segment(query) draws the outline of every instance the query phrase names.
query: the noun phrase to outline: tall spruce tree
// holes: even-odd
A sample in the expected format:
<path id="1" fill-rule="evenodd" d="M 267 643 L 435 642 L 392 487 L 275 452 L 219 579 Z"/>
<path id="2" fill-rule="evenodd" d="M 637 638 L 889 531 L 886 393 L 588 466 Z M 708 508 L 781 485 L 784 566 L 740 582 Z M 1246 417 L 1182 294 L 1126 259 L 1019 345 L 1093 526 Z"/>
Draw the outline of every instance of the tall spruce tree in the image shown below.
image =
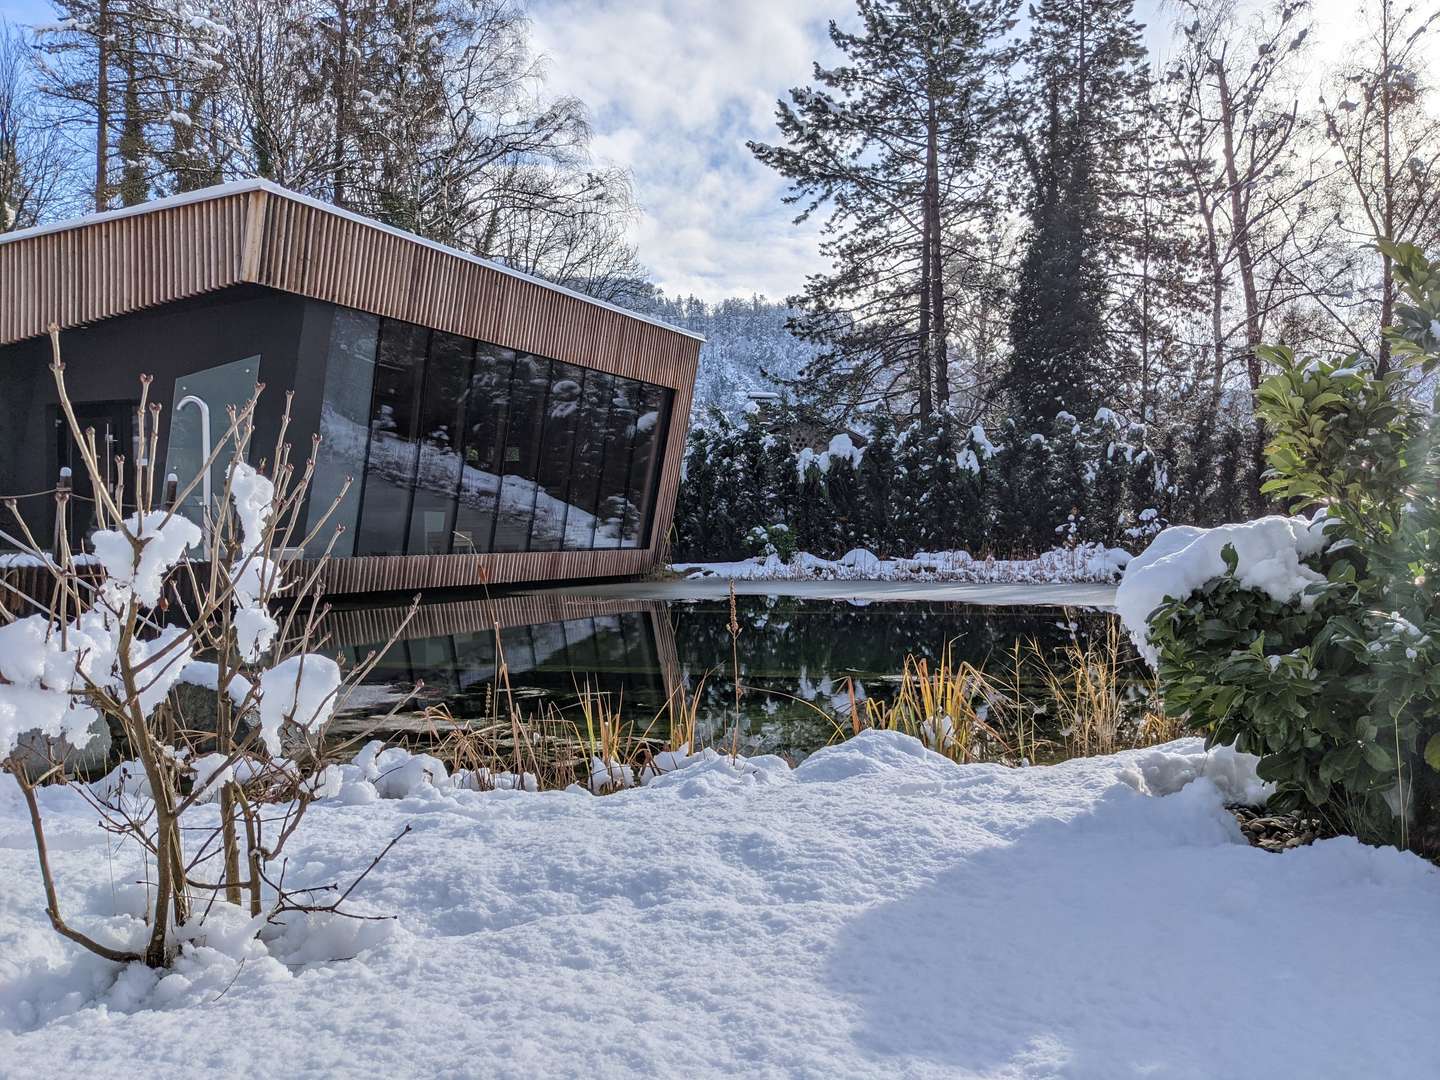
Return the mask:
<path id="1" fill-rule="evenodd" d="M 975 176 L 981 148 L 994 129 L 1001 100 L 994 87 L 1010 56 L 994 44 L 1009 27 L 1019 0 L 857 0 L 860 29 L 850 33 L 831 22 L 830 39 L 845 60 L 831 68 L 815 64 L 812 87 L 796 88 L 776 109 L 784 145 L 748 144 L 757 157 L 792 182 L 786 202 L 800 206 L 799 222 L 828 205 L 822 252 L 833 264 L 830 272 L 811 276 L 798 303 L 805 313 L 795 323 L 797 333 L 826 347 L 804 380 L 812 393 L 843 409 L 879 400 L 924 416 L 950 399 L 946 291 L 956 250 L 946 237 L 988 204 L 991 187 Z"/>
<path id="2" fill-rule="evenodd" d="M 1107 329 L 1108 275 L 1131 227 L 1123 211 L 1133 182 L 1134 152 L 1148 85 L 1140 27 L 1131 16 L 1133 0 L 1043 0 L 1033 8 L 1025 57 L 1030 90 L 1026 121 L 1016 127 L 1016 141 L 1030 182 L 1029 229 L 1017 278 L 1011 322 L 1012 359 L 1003 384 L 1013 413 L 1024 431 L 1044 431 L 1062 408 L 1088 418 L 1129 375 L 1116 369 L 1119 354 Z"/>

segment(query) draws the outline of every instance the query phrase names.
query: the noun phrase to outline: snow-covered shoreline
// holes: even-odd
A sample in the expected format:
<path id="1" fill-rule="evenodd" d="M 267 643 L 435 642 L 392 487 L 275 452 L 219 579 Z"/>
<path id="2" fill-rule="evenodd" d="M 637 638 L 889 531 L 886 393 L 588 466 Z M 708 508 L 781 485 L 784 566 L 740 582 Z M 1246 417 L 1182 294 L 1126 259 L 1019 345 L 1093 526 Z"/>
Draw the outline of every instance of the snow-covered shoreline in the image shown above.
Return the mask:
<path id="1" fill-rule="evenodd" d="M 824 559 L 802 551 L 786 561 L 774 555 L 720 563 L 674 563 L 670 569 L 691 578 L 719 577 L 734 580 L 861 580 L 1017 584 L 1040 583 L 1112 583 L 1118 581 L 1131 556 L 1126 550 L 1087 544 L 1051 550 L 1031 560 L 977 559 L 965 551 L 922 552 L 908 558 L 882 559 L 866 549 L 855 549 L 836 560 Z"/>
<path id="2" fill-rule="evenodd" d="M 1276 856 L 1247 846 L 1224 803 L 1258 796 L 1252 761 L 1189 739 L 1154 749 L 1028 769 L 955 765 L 900 735 L 872 732 L 814 755 L 798 767 L 705 756 L 644 786 L 607 796 L 438 788 L 421 780 L 394 789 L 402 798 L 318 801 L 288 848 L 287 883 L 305 885 L 352 879 L 405 826 L 411 829 L 355 893 L 362 912 L 398 916 L 380 923 L 336 919 L 273 931 L 268 949 L 248 940 L 246 919 L 220 921 L 164 976 L 83 955 L 49 929 L 15 782 L 0 779 L 0 1075 L 254 1075 L 407 1076 L 1176 1077 L 1426 1075 L 1434 1057 L 1419 1033 L 1432 1016 L 1440 944 L 1421 932 L 1440 902 L 1440 872 L 1414 856 L 1338 838 Z M 122 934 L 144 897 L 132 851 L 111 852 L 88 807 L 71 792 L 43 792 L 63 907 L 75 923 Z"/>

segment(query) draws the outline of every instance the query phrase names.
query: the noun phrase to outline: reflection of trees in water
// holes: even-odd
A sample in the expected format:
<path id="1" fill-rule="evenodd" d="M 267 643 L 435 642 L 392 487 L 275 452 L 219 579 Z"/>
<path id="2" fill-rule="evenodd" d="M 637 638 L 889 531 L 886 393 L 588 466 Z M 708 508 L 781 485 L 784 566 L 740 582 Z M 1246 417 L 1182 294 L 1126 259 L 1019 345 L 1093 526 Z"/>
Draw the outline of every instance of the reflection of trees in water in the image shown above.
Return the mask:
<path id="1" fill-rule="evenodd" d="M 953 661 L 967 660 L 1004 679 L 1010 671 L 1014 644 L 1035 641 L 1052 659 L 1072 638 L 1102 642 L 1111 615 L 1100 613 L 1067 614 L 1053 609 L 988 609 L 951 603 L 859 604 L 789 598 L 743 597 L 738 601 L 742 679 L 742 725 L 749 747 L 804 754 L 833 739 L 836 728 L 817 708 L 848 727 L 852 686 L 857 701 L 893 694 L 907 654 L 937 659 L 949 642 Z M 699 714 L 702 736 L 719 739 L 734 721 L 727 601 L 670 604 L 668 621 L 640 611 L 506 627 L 500 638 L 512 683 L 532 708 L 550 704 L 573 711 L 579 687 L 607 693 L 636 731 L 645 731 L 663 708 L 672 678 L 693 692 L 708 671 Z M 457 718 L 482 716 L 489 706 L 497 666 L 492 628 L 399 642 L 369 681 L 408 687 L 424 681 L 423 702 L 446 701 Z M 661 656 L 677 656 L 679 671 L 661 671 Z M 369 647 L 349 646 L 358 659 Z M 654 731 L 666 730 L 663 717 Z"/>
<path id="2" fill-rule="evenodd" d="M 811 749 L 829 739 L 836 729 L 812 705 L 848 724 L 852 687 L 857 700 L 883 698 L 894 692 L 906 655 L 937 659 L 949 644 L 952 662 L 967 661 L 1005 680 L 1011 676 L 1015 643 L 1027 650 L 1032 639 L 1053 663 L 1073 634 L 1082 642 L 1101 641 L 1112 616 L 1106 613 L 1067 613 L 1052 609 L 988 609 L 950 603 L 858 604 L 779 597 L 741 597 L 737 602 L 740 625 L 739 654 L 742 686 L 753 688 L 742 701 L 742 722 L 753 744 L 778 749 Z M 728 603 L 721 601 L 675 605 L 670 612 L 684 684 L 692 692 L 707 671 L 713 673 L 704 688 L 700 716 L 713 734 L 733 723 L 734 704 L 729 662 L 731 646 Z M 1022 681 L 1038 677 L 1031 669 L 1022 668 Z"/>

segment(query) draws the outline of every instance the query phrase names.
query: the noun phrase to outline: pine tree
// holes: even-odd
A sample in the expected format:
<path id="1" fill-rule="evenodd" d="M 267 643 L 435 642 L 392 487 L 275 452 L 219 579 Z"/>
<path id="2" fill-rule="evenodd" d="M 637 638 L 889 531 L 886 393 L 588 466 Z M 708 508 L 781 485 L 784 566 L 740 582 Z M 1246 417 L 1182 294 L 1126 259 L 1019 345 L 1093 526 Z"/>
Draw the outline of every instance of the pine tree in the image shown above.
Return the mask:
<path id="1" fill-rule="evenodd" d="M 930 508 L 925 517 L 925 534 L 921 539 L 923 548 L 936 551 L 964 549 L 973 550 L 975 544 L 983 538 L 983 516 L 977 474 L 967 464 L 961 465 L 963 447 L 958 443 L 953 418 L 943 414 L 930 427 L 927 442 L 927 456 L 930 471 L 926 479 L 926 492 Z"/>
<path id="2" fill-rule="evenodd" d="M 999 428 L 1000 445 L 986 464 L 985 494 L 988 520 L 993 524 L 985 546 L 998 554 L 1007 555 L 1024 545 L 1028 524 L 1026 508 L 1031 495 L 1024 490 L 1029 443 L 1012 420 L 1006 420 Z"/>
<path id="3" fill-rule="evenodd" d="M 1081 438 L 1081 426 L 1075 416 L 1063 411 L 1055 418 L 1048 441 L 1050 469 L 1047 479 L 1048 496 L 1052 514 L 1050 540 L 1056 546 L 1089 540 L 1087 514 L 1090 503 L 1091 464 L 1087 459 L 1086 447 Z"/>
<path id="4" fill-rule="evenodd" d="M 696 426 L 691 429 L 687 442 L 684 475 L 678 494 L 674 522 L 674 557 L 681 560 L 699 560 L 713 557 L 715 533 L 712 517 L 717 501 L 714 447 L 707 428 Z"/>
<path id="5" fill-rule="evenodd" d="M 990 199 L 990 186 L 976 179 L 976 162 L 1001 105 L 993 83 L 1009 62 L 1008 53 L 993 44 L 1007 30 L 1019 0 L 856 0 L 860 27 L 852 33 L 831 22 L 830 39 L 845 60 L 834 67 L 814 66 L 814 86 L 796 89 L 776 110 L 785 145 L 748 144 L 757 157 L 792 182 L 787 202 L 801 206 L 798 221 L 829 205 L 822 253 L 833 262 L 832 272 L 811 276 L 801 302 L 806 314 L 796 324 L 798 334 L 827 346 L 821 362 L 806 378 L 811 390 L 846 409 L 881 399 L 917 408 L 922 417 L 949 399 L 946 290 L 953 247 L 946 235 Z"/>
<path id="6" fill-rule="evenodd" d="M 1135 512 L 1129 504 L 1133 449 L 1123 438 L 1119 423 L 1098 419 L 1092 426 L 1090 444 L 1093 461 L 1087 498 L 1085 539 L 1112 547 L 1118 546 L 1125 540 L 1124 529 L 1133 522 Z"/>
<path id="7" fill-rule="evenodd" d="M 836 522 L 830 503 L 824 475 L 814 461 L 808 464 L 800 481 L 792 521 L 798 549 L 823 557 L 834 557 L 844 552 L 837 550 Z"/>
<path id="8" fill-rule="evenodd" d="M 1230 523 L 1246 520 L 1250 511 L 1248 494 L 1250 475 L 1249 432 L 1230 425 L 1221 432 L 1218 445 L 1216 469 L 1218 479 L 1212 514 L 1213 524 Z"/>
<path id="9" fill-rule="evenodd" d="M 856 537 L 858 544 L 874 551 L 888 550 L 895 541 L 895 503 L 893 490 L 896 468 L 896 440 L 893 422 L 885 412 L 875 414 L 869 441 L 857 472 L 862 514 Z"/>
<path id="10" fill-rule="evenodd" d="M 1132 0 L 1044 0 L 1033 10 L 1026 54 L 1029 78 L 1034 84 L 1029 123 L 1018 131 L 1017 139 L 1031 184 L 1028 239 L 1018 273 L 1011 323 L 1012 357 L 1003 385 L 1016 420 L 1027 430 L 1045 430 L 1061 408 L 1089 417 L 1107 399 L 1106 389 L 1127 381 L 1116 369 L 1119 353 L 1107 330 L 1108 273 L 1128 225 L 1120 213 L 1147 86 L 1140 26 L 1131 18 Z"/>
<path id="11" fill-rule="evenodd" d="M 1180 498 L 1178 508 L 1180 515 L 1186 522 L 1208 527 L 1220 523 L 1216 518 L 1215 506 L 1217 483 L 1216 457 L 1217 445 L 1213 414 L 1201 405 L 1187 436 L 1187 455 L 1179 481 Z"/>
<path id="12" fill-rule="evenodd" d="M 917 420 L 911 423 L 900 435 L 897 441 L 894 489 L 894 534 L 889 550 L 901 554 L 912 554 L 925 546 L 930 524 L 929 486 L 932 469 L 928 439 L 929 427 Z"/>
<path id="13" fill-rule="evenodd" d="M 856 546 L 856 537 L 860 532 L 859 525 L 864 519 L 864 512 L 856 470 L 849 458 L 840 457 L 831 461 L 826 477 L 827 494 L 833 511 L 836 531 L 840 540 L 839 545 L 848 548 Z"/>

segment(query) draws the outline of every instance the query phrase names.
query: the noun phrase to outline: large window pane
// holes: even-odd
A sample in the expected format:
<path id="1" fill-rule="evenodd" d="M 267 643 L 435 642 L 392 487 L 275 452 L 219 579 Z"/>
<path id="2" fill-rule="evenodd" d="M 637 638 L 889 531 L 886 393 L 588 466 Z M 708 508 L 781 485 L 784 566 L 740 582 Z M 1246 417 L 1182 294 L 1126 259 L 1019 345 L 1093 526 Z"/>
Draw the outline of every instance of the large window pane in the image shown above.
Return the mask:
<path id="1" fill-rule="evenodd" d="M 652 384 L 642 384 L 640 413 L 635 426 L 635 439 L 627 495 L 627 507 L 622 529 L 621 547 L 629 548 L 645 546 L 648 542 L 663 442 L 667 435 L 670 391 Z"/>
<path id="2" fill-rule="evenodd" d="M 551 361 L 522 353 L 517 359 L 511 383 L 509 418 L 493 547 L 495 552 L 514 552 L 527 550 L 531 521 L 535 504 L 540 445 L 549 390 Z"/>
<path id="3" fill-rule="evenodd" d="M 409 510 L 416 463 L 418 405 L 429 331 L 416 325 L 386 320 L 382 326 L 377 360 L 371 420 L 369 450 L 356 551 L 358 555 L 403 553 L 409 521 Z"/>
<path id="4" fill-rule="evenodd" d="M 614 395 L 614 376 L 588 369 L 582 384 L 581 406 L 575 435 L 571 483 L 563 545 L 566 550 L 588 549 L 593 545 L 605 454 L 606 438 L 611 401 Z"/>
<path id="5" fill-rule="evenodd" d="M 477 348 L 466 411 L 462 474 L 452 551 L 458 554 L 487 552 L 491 550 L 506 435 L 514 356 L 511 351 L 482 343 Z"/>
<path id="6" fill-rule="evenodd" d="M 584 368 L 555 361 L 552 366 L 550 391 L 545 412 L 544 431 L 540 450 L 535 509 L 530 538 L 529 551 L 553 551 L 563 548 L 576 431 L 580 415 Z"/>
<path id="7" fill-rule="evenodd" d="M 461 467 L 461 449 L 467 398 L 470 388 L 473 341 L 436 331 L 432 334 L 418 427 L 419 455 L 414 498 L 410 516 L 409 555 L 449 553 Z"/>
<path id="8" fill-rule="evenodd" d="M 350 484 L 321 536 L 327 543 L 331 529 L 342 525 L 345 530 L 337 539 L 333 554 L 342 557 L 354 555 L 371 408 L 379 323 L 377 316 L 344 308 L 335 309 L 326 361 L 319 433 L 321 438 L 309 499 L 307 532 L 314 529 L 339 495 L 348 476 Z"/>
<path id="9" fill-rule="evenodd" d="M 637 381 L 616 377 L 606 434 L 595 538 L 592 546 L 596 548 L 615 548 L 620 546 L 621 536 L 629 505 L 627 497 L 636 424 L 640 414 L 642 384 Z"/>

